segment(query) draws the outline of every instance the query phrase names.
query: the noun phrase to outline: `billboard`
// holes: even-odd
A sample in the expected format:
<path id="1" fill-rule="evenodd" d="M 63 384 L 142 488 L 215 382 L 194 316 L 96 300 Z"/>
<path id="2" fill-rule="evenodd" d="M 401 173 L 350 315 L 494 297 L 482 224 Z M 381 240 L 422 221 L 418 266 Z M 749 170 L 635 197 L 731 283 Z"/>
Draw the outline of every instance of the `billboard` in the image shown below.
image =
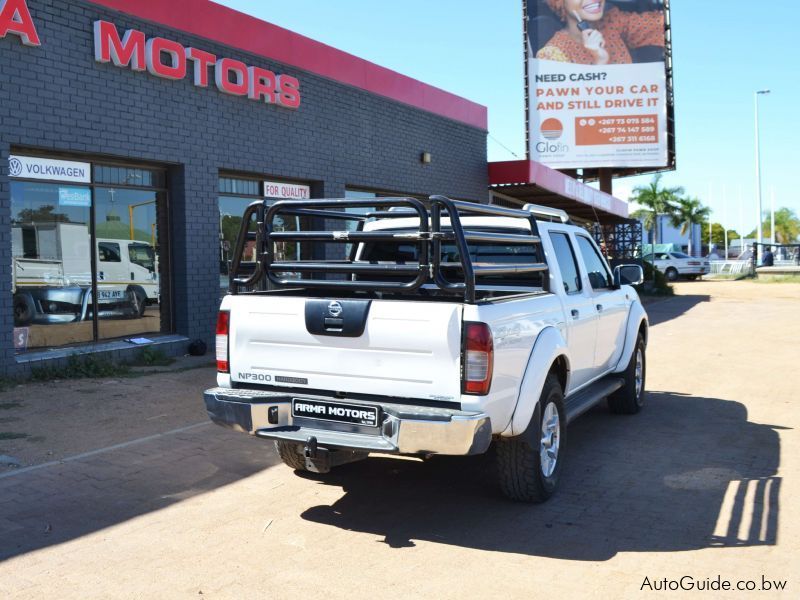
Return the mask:
<path id="1" fill-rule="evenodd" d="M 667 60 L 668 3 L 664 0 L 523 0 L 525 16 L 527 124 L 530 158 L 556 169 L 633 168 L 661 168 L 669 166 L 669 147 Z"/>

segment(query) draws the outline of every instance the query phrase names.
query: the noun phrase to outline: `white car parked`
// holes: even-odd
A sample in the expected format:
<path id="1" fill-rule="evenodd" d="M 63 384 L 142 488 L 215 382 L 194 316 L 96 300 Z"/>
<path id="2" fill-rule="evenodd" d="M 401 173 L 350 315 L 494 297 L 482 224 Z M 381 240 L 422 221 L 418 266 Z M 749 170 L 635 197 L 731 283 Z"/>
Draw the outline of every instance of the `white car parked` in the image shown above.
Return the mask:
<path id="1" fill-rule="evenodd" d="M 656 253 L 654 266 L 665 275 L 669 281 L 675 281 L 682 277 L 691 280 L 695 280 L 703 275 L 710 273 L 710 262 L 708 259 L 692 257 L 680 252 L 671 252 L 667 253 Z"/>

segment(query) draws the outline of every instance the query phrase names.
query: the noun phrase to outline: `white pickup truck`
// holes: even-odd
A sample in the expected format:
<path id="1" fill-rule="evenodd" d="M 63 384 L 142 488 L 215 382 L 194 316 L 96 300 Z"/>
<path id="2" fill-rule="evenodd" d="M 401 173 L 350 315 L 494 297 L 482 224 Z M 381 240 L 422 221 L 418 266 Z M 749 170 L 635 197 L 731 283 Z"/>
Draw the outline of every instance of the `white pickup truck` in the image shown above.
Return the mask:
<path id="1" fill-rule="evenodd" d="M 231 269 L 231 293 L 222 300 L 217 327 L 218 387 L 205 391 L 206 410 L 214 422 L 276 443 L 278 453 L 290 468 L 326 473 L 334 466 L 368 457 L 369 453 L 427 456 L 481 454 L 495 442 L 500 486 L 506 495 L 520 501 L 543 502 L 555 491 L 562 465 L 566 424 L 605 398 L 612 413 L 637 414 L 643 404 L 648 318 L 632 286 L 642 282 L 642 267 L 625 265 L 611 271 L 592 238 L 561 211 L 529 205 L 522 210 L 463 202 L 436 195 L 425 201 L 413 199 L 283 201 L 270 205 L 254 202 L 245 214 Z M 277 217 L 297 216 L 317 229 L 292 232 L 276 231 L 273 225 Z M 276 244 L 300 243 L 302 260 L 276 263 Z M 323 231 L 323 225 L 344 221 L 358 224 L 338 231 Z M 258 260 L 248 264 L 240 259 L 255 242 Z M 350 254 L 343 260 L 325 260 L 335 248 Z"/>

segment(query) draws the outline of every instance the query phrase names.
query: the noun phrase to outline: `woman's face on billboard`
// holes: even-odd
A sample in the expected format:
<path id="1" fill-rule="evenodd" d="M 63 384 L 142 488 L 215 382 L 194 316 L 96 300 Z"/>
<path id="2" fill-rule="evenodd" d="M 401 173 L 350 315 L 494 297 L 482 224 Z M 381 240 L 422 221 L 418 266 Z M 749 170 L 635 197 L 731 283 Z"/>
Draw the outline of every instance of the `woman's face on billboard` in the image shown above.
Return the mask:
<path id="1" fill-rule="evenodd" d="M 605 0 L 564 0 L 565 8 L 568 15 L 573 18 L 576 12 L 582 20 L 589 22 L 598 21 L 602 19 L 604 15 L 605 4 Z"/>

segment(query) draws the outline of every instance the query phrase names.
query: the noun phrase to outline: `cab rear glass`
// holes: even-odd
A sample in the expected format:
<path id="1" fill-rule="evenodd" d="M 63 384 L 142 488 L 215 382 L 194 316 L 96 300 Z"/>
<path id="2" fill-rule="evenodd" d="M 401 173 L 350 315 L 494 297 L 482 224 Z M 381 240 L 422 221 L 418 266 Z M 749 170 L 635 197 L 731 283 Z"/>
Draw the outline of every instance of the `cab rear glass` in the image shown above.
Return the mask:
<path id="1" fill-rule="evenodd" d="M 499 244 L 494 243 L 478 244 L 470 243 L 469 247 L 472 264 L 490 263 L 497 264 L 528 264 L 544 262 L 540 254 L 541 245 Z M 365 243 L 357 256 L 358 261 L 376 264 L 384 263 L 409 264 L 418 263 L 418 245 L 409 242 L 391 243 Z M 483 286 L 507 285 L 542 288 L 542 273 L 524 273 L 511 275 L 478 276 L 476 283 Z M 459 263 L 460 255 L 454 242 L 442 244 L 441 263 Z M 519 229 L 470 227 L 470 230 L 497 233 L 507 233 L 530 235 L 530 230 Z M 449 280 L 455 282 L 463 281 L 463 274 L 460 267 L 442 269 Z M 406 232 L 415 231 L 408 229 L 392 229 L 383 231 Z"/>

